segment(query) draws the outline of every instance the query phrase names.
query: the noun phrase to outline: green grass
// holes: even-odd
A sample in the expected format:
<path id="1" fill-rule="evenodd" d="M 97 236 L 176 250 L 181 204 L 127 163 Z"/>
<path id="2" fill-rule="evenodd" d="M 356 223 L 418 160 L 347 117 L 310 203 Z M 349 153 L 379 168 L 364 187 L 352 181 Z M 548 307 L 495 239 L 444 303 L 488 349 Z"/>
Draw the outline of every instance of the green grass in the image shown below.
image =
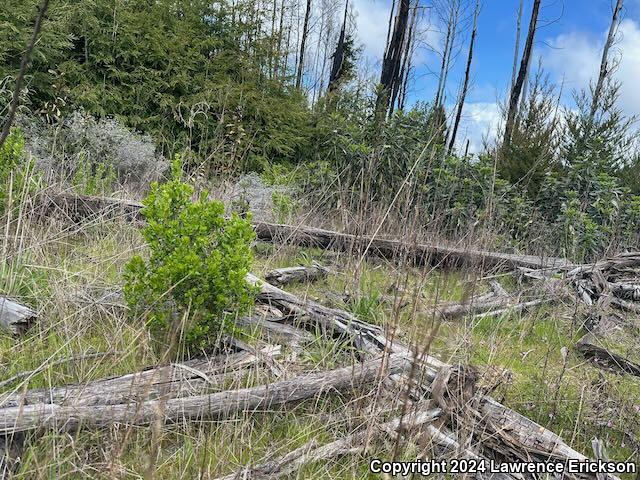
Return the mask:
<path id="1" fill-rule="evenodd" d="M 318 262 L 336 271 L 322 281 L 285 287 L 296 295 L 345 309 L 372 323 L 395 327 L 400 337 L 421 347 L 431 341 L 430 353 L 445 361 L 470 363 L 479 367 L 484 383 L 494 385 L 493 397 L 563 436 L 570 444 L 589 455 L 592 436 L 604 439 L 611 459 L 623 460 L 634 452 L 631 436 L 640 437 L 640 380 L 599 371 L 579 357 L 572 347 L 581 333 L 573 331 L 572 312 L 556 306 L 539 308 L 527 313 L 438 324 L 428 311 L 435 303 L 458 302 L 487 291 L 488 287 L 471 272 L 432 271 L 425 268 L 402 268 L 391 263 L 373 259 L 360 263 L 356 259 L 319 250 L 257 243 L 255 272 L 262 275 L 271 268 Z M 83 382 L 139 370 L 160 361 L 143 324 L 129 317 L 125 310 L 112 310 L 74 303 L 72 292 L 120 286 L 123 265 L 142 244 L 136 230 L 128 226 L 111 224 L 105 228 L 93 227 L 74 233 L 63 233 L 26 251 L 12 266 L 0 270 L 0 284 L 5 292 L 25 300 L 40 312 L 39 322 L 28 335 L 18 340 L 0 332 L 0 368 L 3 379 L 19 372 L 39 368 L 43 363 L 89 351 L 115 351 L 118 355 L 46 368 L 28 380 L 4 387 L 2 391 Z M 155 479 L 213 477 L 276 458 L 312 440 L 325 443 L 347 434 L 359 425 L 366 398 L 332 395 L 263 413 L 239 415 L 223 422 L 208 421 L 161 427 L 115 427 L 99 430 L 83 430 L 72 435 L 40 432 L 29 437 L 16 478 L 144 478 L 151 464 Z M 393 442 L 374 442 L 369 453 L 309 464 L 293 478 L 374 478 L 368 471 L 368 460 L 374 456 L 390 459 Z M 353 364 L 354 352 L 345 343 L 316 332 L 314 338 L 296 357 L 291 372 L 313 371 Z M 276 379 L 268 370 L 255 368 L 217 388 L 259 385 Z M 243 340 L 260 347 L 259 329 L 243 330 Z M 413 443 L 400 451 L 401 458 L 414 459 L 420 450 Z M 35 230 L 33 238 L 43 238 L 44 232 Z M 508 290 L 517 286 L 501 279 Z"/>

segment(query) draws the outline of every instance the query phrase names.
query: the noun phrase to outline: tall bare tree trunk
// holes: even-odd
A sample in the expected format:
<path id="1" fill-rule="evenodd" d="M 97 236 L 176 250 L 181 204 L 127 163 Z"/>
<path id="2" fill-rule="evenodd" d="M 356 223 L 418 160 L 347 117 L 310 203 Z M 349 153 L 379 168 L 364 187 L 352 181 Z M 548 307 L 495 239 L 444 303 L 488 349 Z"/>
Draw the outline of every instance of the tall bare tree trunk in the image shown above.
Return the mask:
<path id="1" fill-rule="evenodd" d="M 595 87 L 593 93 L 592 101 L 589 114 L 589 126 L 592 124 L 598 107 L 600 98 L 605 81 L 610 72 L 608 57 L 609 51 L 614 42 L 619 22 L 619 16 L 623 6 L 623 0 L 617 0 L 614 10 L 606 42 L 603 49 L 598 79 Z"/>
<path id="2" fill-rule="evenodd" d="M 439 78 L 438 89 L 436 93 L 436 98 L 434 104 L 435 107 L 439 107 L 443 105 L 444 101 L 447 79 L 450 68 L 451 59 L 455 41 L 461 5 L 460 0 L 450 0 L 450 9 L 449 18 L 447 24 L 447 33 L 443 55 L 443 59 Z"/>
<path id="3" fill-rule="evenodd" d="M 452 32 L 452 23 L 451 16 L 447 24 L 447 31 L 443 53 L 441 66 L 436 95 L 434 102 L 434 107 L 439 106 L 441 101 L 441 92 L 443 88 L 447 59 Z"/>
<path id="4" fill-rule="evenodd" d="M 282 0 L 279 16 L 278 36 L 276 58 L 275 66 L 274 71 L 274 78 L 278 78 L 278 73 L 280 69 L 280 56 L 284 57 L 283 58 L 283 71 L 282 75 L 284 78 L 287 74 L 287 65 L 289 53 L 289 44 L 291 27 L 289 26 L 287 39 L 286 46 L 284 50 L 284 55 L 282 55 L 282 49 L 284 25 L 285 4 L 285 0 Z"/>
<path id="5" fill-rule="evenodd" d="M 302 79 L 305 51 L 306 44 L 308 33 L 309 22 L 312 5 L 312 0 L 307 0 L 302 34 L 300 48 L 297 70 L 296 79 L 296 88 L 300 88 Z"/>
<path id="6" fill-rule="evenodd" d="M 396 4 L 396 0 L 393 0 L 392 3 L 390 12 L 389 17 L 387 33 L 385 43 L 385 50 L 382 58 L 386 57 L 389 46 L 389 42 L 393 25 L 394 25 L 394 16 Z"/>
<path id="7" fill-rule="evenodd" d="M 519 54 L 521 31 L 521 24 L 524 2 L 524 0 L 520 0 L 517 18 L 516 35 L 515 43 L 513 64 L 512 71 L 512 75 L 510 89 L 512 89 L 515 83 L 517 71 L 517 66 Z"/>
<path id="8" fill-rule="evenodd" d="M 10 132 L 20 100 L 20 93 L 26 72 L 27 67 L 30 61 L 31 55 L 40 32 L 43 20 L 49 5 L 49 0 L 42 0 L 37 13 L 31 38 L 22 57 L 20 66 L 14 90 L 7 117 L 0 135 L 0 147 L 3 145 Z"/>
<path id="9" fill-rule="evenodd" d="M 526 41 L 520 66 L 516 80 L 511 91 L 509 102 L 503 142 L 503 146 L 508 146 L 510 142 L 518 107 L 519 100 L 527 74 L 527 71 L 530 64 L 530 59 L 532 52 L 541 0 L 534 0 L 534 2 Z"/>
<path id="10" fill-rule="evenodd" d="M 480 9 L 480 0 L 476 0 L 475 10 L 474 11 L 473 24 L 468 53 L 464 79 L 456 114 L 453 126 L 448 150 L 450 154 L 454 147 L 455 142 L 464 104 L 468 90 L 470 74 L 470 70 L 472 62 L 475 40 L 477 32 L 477 22 Z"/>
<path id="11" fill-rule="evenodd" d="M 328 92 L 334 91 L 338 84 L 338 83 L 342 76 L 345 51 L 346 31 L 346 26 L 347 22 L 349 1 L 346 0 L 343 21 L 337 44 L 333 56 L 332 64 L 328 86 Z"/>
<path id="12" fill-rule="evenodd" d="M 411 66 L 412 48 L 415 35 L 415 28 L 417 21 L 417 14 L 419 6 L 419 1 L 416 0 L 413 9 L 411 20 L 405 42 L 405 46 L 400 73 L 400 77 L 392 93 L 390 106 L 392 112 L 397 99 L 398 100 L 397 105 L 399 109 L 403 109 L 405 99 L 409 73 Z"/>
<path id="13" fill-rule="evenodd" d="M 400 4 L 394 25 L 393 32 L 386 50 L 383 62 L 380 82 L 381 86 L 376 103 L 376 114 L 380 116 L 386 116 L 388 112 L 390 97 L 395 85 L 398 81 L 403 51 L 404 41 L 406 36 L 410 6 L 408 0 L 400 0 Z"/>

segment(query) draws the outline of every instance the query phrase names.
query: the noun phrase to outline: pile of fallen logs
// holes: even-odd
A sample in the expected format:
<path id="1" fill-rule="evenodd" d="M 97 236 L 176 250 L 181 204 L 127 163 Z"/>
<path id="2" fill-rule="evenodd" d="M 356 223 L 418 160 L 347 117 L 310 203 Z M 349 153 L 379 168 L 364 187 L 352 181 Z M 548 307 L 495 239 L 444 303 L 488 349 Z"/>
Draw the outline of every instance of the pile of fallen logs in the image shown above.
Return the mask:
<path id="1" fill-rule="evenodd" d="M 640 252 L 628 252 L 593 264 L 578 266 L 567 273 L 567 281 L 572 285 L 576 297 L 586 308 L 583 327 L 586 331 L 585 335 L 579 339 L 576 345 L 577 351 L 599 368 L 614 372 L 640 376 L 640 364 L 612 351 L 604 346 L 604 340 L 620 332 L 626 337 L 637 338 L 640 331 L 640 324 L 633 320 L 634 315 L 640 314 Z"/>
<path id="2" fill-rule="evenodd" d="M 282 351 L 276 346 L 269 346 L 259 352 L 243 352 L 210 360 L 197 360 L 155 368 L 134 374 L 78 385 L 31 391 L 16 391 L 0 396 L 0 436 L 10 443 L 21 432 L 45 429 L 72 431 L 116 424 L 134 425 L 149 424 L 155 421 L 178 422 L 208 418 L 220 419 L 242 412 L 263 411 L 269 407 L 300 401 L 324 393 L 340 391 L 347 392 L 364 385 L 393 386 L 396 399 L 398 389 L 407 393 L 404 404 L 398 417 L 375 427 L 373 433 L 360 431 L 326 445 L 309 445 L 269 464 L 247 468 L 247 472 L 264 472 L 277 477 L 308 462 L 363 450 L 362 439 L 379 437 L 392 438 L 406 431 L 417 432 L 442 451 L 471 458 L 490 459 L 497 461 L 547 461 L 588 460 L 585 456 L 572 449 L 558 436 L 485 395 L 477 389 L 474 373 L 461 367 L 449 366 L 428 355 L 418 353 L 398 341 L 388 332 L 360 320 L 348 312 L 302 299 L 249 275 L 249 279 L 261 287 L 258 302 L 283 313 L 283 317 L 263 321 L 289 322 L 288 329 L 295 331 L 295 325 L 304 325 L 313 330 L 322 329 L 329 335 L 341 337 L 356 347 L 362 358 L 355 364 L 329 371 L 308 373 L 256 387 L 207 393 L 214 386 L 220 386 L 229 372 L 260 362 L 272 361 Z M 501 474 L 481 478 L 522 478 L 518 476 Z M 568 478 L 591 478 L 576 475 Z"/>
<path id="3" fill-rule="evenodd" d="M 398 413 L 380 424 L 372 423 L 324 446 L 313 442 L 265 464 L 250 466 L 225 478 L 275 478 L 296 471 L 306 463 L 366 451 L 371 439 L 411 440 L 419 437 L 421 445 L 429 444 L 434 451 L 459 457 L 506 462 L 547 462 L 588 461 L 585 456 L 571 448 L 561 437 L 494 400 L 478 387 L 478 375 L 473 368 L 448 364 L 400 342 L 396 333 L 363 321 L 349 312 L 300 298 L 250 274 L 247 279 L 261 288 L 256 301 L 270 314 L 260 317 L 242 317 L 237 322 L 240 326 L 258 329 L 263 339 L 262 348 L 253 348 L 236 341 L 237 353 L 150 368 L 145 371 L 83 384 L 30 390 L 18 387 L 0 396 L 0 472 L 11 464 L 1 455 L 14 453 L 25 432 L 49 429 L 68 431 L 119 424 L 131 425 L 227 418 L 242 412 L 249 414 L 334 392 L 350 393 L 365 386 L 396 400 L 389 406 Z M 424 245 L 407 245 L 394 240 L 355 236 L 306 227 L 258 223 L 254 225 L 260 240 L 284 239 L 300 245 L 320 246 L 388 257 L 409 256 L 415 263 L 473 263 L 502 269 L 527 271 L 527 278 L 542 278 L 544 295 L 523 299 L 507 292 L 500 284 L 492 282 L 492 293 L 478 296 L 462 304 L 436 306 L 435 313 L 445 320 L 473 315 L 499 315 L 513 310 L 518 311 L 555 299 L 549 292 L 564 292 L 570 287 L 585 304 L 628 311 L 638 300 L 634 271 L 640 269 L 637 253 L 597 264 L 573 268 L 562 260 Z M 289 347 L 299 351 L 320 330 L 328 337 L 337 337 L 351 345 L 356 353 L 353 364 L 328 371 L 301 373 L 288 377 L 278 360 Z M 74 220 L 108 214 L 139 222 L 139 204 L 59 194 L 42 203 L 45 211 L 62 211 Z M 225 389 L 230 377 L 260 364 L 275 373 L 276 381 L 250 388 Z M 282 285 L 292 278 L 304 281 L 325 276 L 326 269 L 315 265 L 316 274 L 310 275 L 307 267 L 269 276 Z M 533 474 L 477 473 L 476 478 L 534 478 Z M 564 279 L 554 279 L 549 272 L 570 270 Z M 564 478 L 596 478 L 590 474 L 566 474 Z M 118 295 L 108 294 L 109 301 L 118 301 Z M 615 479 L 611 474 L 596 477 Z"/>

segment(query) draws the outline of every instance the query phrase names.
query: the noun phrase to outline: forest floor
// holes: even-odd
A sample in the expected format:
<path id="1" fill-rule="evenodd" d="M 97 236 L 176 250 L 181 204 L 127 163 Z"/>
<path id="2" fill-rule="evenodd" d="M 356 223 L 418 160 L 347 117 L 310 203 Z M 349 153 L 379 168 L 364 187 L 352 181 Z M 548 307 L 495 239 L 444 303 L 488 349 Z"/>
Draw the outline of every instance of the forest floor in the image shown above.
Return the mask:
<path id="1" fill-rule="evenodd" d="M 488 280 L 475 270 L 449 271 L 403 266 L 388 261 L 355 257 L 330 251 L 257 242 L 253 272 L 261 278 L 271 268 L 310 264 L 315 261 L 333 270 L 325 280 L 283 287 L 296 295 L 350 311 L 365 321 L 395 329 L 399 336 L 416 346 L 430 342 L 430 354 L 445 362 L 476 365 L 494 398 L 563 437 L 575 449 L 591 456 L 591 438 L 602 439 L 612 460 L 638 459 L 640 431 L 640 378 L 604 372 L 586 361 L 573 350 L 579 335 L 575 305 L 557 304 L 500 316 L 437 322 L 428 306 L 447 301 L 456 302 L 489 290 Z M 0 388 L 0 392 L 9 392 L 84 382 L 146 369 L 160 362 L 144 324 L 132 320 L 122 306 L 86 301 L 101 292 L 120 291 L 124 264 L 145 246 L 137 229 L 130 224 L 112 221 L 78 225 L 51 218 L 44 222 L 28 221 L 14 237 L 5 239 L 5 249 L 20 260 L 0 265 L 0 289 L 38 309 L 39 320 L 27 335 L 18 339 L 0 332 L 0 370 L 4 379 L 20 372 L 38 369 L 34 375 Z M 73 433 L 39 432 L 29 437 L 12 479 L 69 478 L 217 478 L 283 455 L 313 439 L 323 445 L 379 418 L 368 408 L 370 392 L 365 389 L 357 396 L 329 395 L 266 411 L 241 413 L 225 420 L 145 426 L 119 426 Z M 391 441 L 378 441 L 366 452 L 309 464 L 290 478 L 372 478 L 368 462 L 373 457 L 390 458 L 395 450 L 399 458 L 414 459 L 424 451 L 420 443 L 405 442 L 398 451 Z M 287 376 L 352 364 L 354 356 L 337 341 L 316 333 L 299 353 L 285 349 L 278 363 Z M 209 391 L 268 383 L 282 377 L 275 370 L 257 366 L 211 387 Z M 48 366 L 57 360 L 91 352 L 108 352 L 106 356 Z M 506 290 L 514 291 L 520 287 L 510 274 L 496 276 Z M 250 344 L 260 345 L 259 331 L 244 330 L 243 337 Z M 631 358 L 640 356 L 634 345 L 617 344 Z"/>

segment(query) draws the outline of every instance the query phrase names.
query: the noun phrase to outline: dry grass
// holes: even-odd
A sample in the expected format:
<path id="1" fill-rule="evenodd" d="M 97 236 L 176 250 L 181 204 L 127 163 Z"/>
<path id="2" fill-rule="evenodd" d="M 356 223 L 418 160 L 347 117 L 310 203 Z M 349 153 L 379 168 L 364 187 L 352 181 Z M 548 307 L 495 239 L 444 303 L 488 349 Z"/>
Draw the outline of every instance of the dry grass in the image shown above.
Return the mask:
<path id="1" fill-rule="evenodd" d="M 460 301 L 489 289 L 476 271 L 446 272 L 325 251 L 277 245 L 257 244 L 255 272 L 259 275 L 271 268 L 319 261 L 338 272 L 315 284 L 291 286 L 290 292 L 350 310 L 365 320 L 396 330 L 398 335 L 418 346 L 432 340 L 431 353 L 448 362 L 471 363 L 480 367 L 484 383 L 499 400 L 564 437 L 572 445 L 588 454 L 590 440 L 594 435 L 604 440 L 612 459 L 638 458 L 640 427 L 640 380 L 597 371 L 571 351 L 577 334 L 571 305 L 541 308 L 527 313 L 439 324 L 428 310 L 436 302 Z M 0 332 L 0 380 L 29 369 L 39 372 L 0 390 L 10 392 L 90 381 L 135 371 L 157 364 L 161 360 L 143 323 L 129 317 L 125 308 L 86 300 L 120 288 L 123 265 L 144 246 L 136 229 L 127 223 L 102 219 L 79 225 L 55 218 L 45 219 L 24 212 L 3 227 L 3 248 L 6 260 L 0 269 L 0 290 L 37 309 L 40 320 L 28 335 L 18 340 Z M 365 390 L 352 396 L 330 395 L 266 412 L 247 412 L 225 420 L 142 427 L 116 426 L 96 431 L 70 433 L 38 432 L 27 436 L 26 447 L 11 478 L 22 479 L 58 478 L 211 478 L 280 456 L 314 439 L 320 443 L 331 441 L 371 422 L 379 422 L 381 415 L 372 409 L 377 393 Z M 312 464 L 296 474 L 296 478 L 369 478 L 368 459 L 378 456 L 389 458 L 395 448 L 392 442 L 375 442 L 368 453 Z M 333 368 L 354 361 L 337 343 L 320 335 L 299 355 L 286 350 L 280 363 L 290 375 L 309 370 Z M 272 370 L 257 366 L 212 388 L 208 391 L 266 383 L 276 378 Z M 90 352 L 112 352 L 112 355 L 47 367 L 56 360 Z M 400 457 L 410 459 L 425 451 L 419 442 L 403 442 Z M 258 332 L 245 332 L 247 340 L 257 346 L 260 342 Z"/>

